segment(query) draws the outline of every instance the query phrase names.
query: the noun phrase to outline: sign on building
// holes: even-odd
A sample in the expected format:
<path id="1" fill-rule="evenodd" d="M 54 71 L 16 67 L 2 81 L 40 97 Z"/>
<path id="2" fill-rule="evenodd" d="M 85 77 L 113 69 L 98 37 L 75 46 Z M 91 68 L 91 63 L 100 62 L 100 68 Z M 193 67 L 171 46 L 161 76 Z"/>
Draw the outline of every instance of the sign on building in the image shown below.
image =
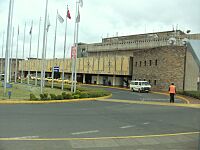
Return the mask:
<path id="1" fill-rule="evenodd" d="M 54 72 L 59 72 L 59 66 L 54 66 Z"/>

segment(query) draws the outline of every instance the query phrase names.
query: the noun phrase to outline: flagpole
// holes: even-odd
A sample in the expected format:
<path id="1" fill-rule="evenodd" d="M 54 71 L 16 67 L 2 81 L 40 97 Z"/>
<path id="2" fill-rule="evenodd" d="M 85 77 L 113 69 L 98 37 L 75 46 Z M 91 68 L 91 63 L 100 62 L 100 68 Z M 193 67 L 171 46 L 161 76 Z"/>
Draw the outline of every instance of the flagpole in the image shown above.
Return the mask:
<path id="1" fill-rule="evenodd" d="M 10 52 L 11 50 L 10 55 L 10 65 L 9 70 L 10 68 L 9 73 L 9 81 L 12 82 L 12 66 L 13 62 L 12 64 L 13 58 L 12 59 L 13 55 L 13 44 L 14 32 L 14 28 L 13 26 L 12 32 L 12 36 L 11 47 Z"/>
<path id="2" fill-rule="evenodd" d="M 3 57 L 4 53 L 4 34 L 5 34 L 3 30 L 3 34 L 2 47 L 2 53 L 1 66 L 1 72 L 0 81 L 2 79 L 3 69 L 3 61 L 4 55 Z"/>
<path id="3" fill-rule="evenodd" d="M 54 41 L 54 48 L 53 57 L 52 70 L 52 83 L 51 88 L 53 88 L 54 82 L 54 71 L 55 57 L 56 46 L 56 42 L 57 28 L 57 19 L 58 15 L 58 11 L 57 9 L 56 20 L 55 32 Z"/>
<path id="4" fill-rule="evenodd" d="M 31 50 L 32 36 L 32 32 L 33 24 L 33 20 L 32 20 L 30 32 L 29 31 L 30 37 L 30 43 L 29 56 L 29 60 L 28 73 L 28 81 L 27 82 L 29 86 L 30 83 L 30 73 L 31 59 Z"/>
<path id="5" fill-rule="evenodd" d="M 73 90 L 74 94 L 76 91 L 77 77 L 77 69 L 76 71 L 77 67 L 76 66 L 77 62 L 77 58 L 78 44 L 78 39 L 79 27 L 80 17 L 79 6 L 80 4 L 82 8 L 83 4 L 83 2 L 84 1 L 80 0 L 78 4 L 78 10 L 79 20 L 77 22 L 76 37 L 75 45 L 76 47 L 76 55 L 75 53 L 76 57 L 75 55 L 74 66 L 74 92 Z"/>
<path id="6" fill-rule="evenodd" d="M 74 70 L 75 74 L 74 72 L 75 76 L 74 79 L 75 77 L 74 88 L 74 94 L 76 92 L 76 88 L 77 78 L 77 72 L 76 68 L 77 70 L 76 66 L 77 62 L 77 58 L 78 44 L 78 39 L 79 25 L 79 21 L 77 24 L 77 30 L 76 34 L 77 32 L 76 39 L 76 51 L 75 64 L 75 69 Z"/>
<path id="7" fill-rule="evenodd" d="M 19 31 L 19 26 L 18 24 L 18 28 L 17 41 L 16 54 L 16 56 L 15 65 L 16 63 L 15 68 L 15 83 L 17 83 L 17 79 L 18 69 L 18 61 L 17 63 L 18 59 L 18 45 Z"/>
<path id="8" fill-rule="evenodd" d="M 65 34 L 64 47 L 64 53 L 63 60 L 62 73 L 62 91 L 64 88 L 64 66 L 66 62 L 65 60 L 66 58 L 65 54 L 66 56 L 66 42 L 67 28 L 67 15 L 66 17 L 66 21 L 65 30 Z M 68 4 L 67 6 L 67 14 L 68 12 Z"/>
<path id="9" fill-rule="evenodd" d="M 72 68 L 71 83 L 71 92 L 74 92 L 74 80 L 75 66 L 75 60 L 73 59 L 75 59 L 73 55 L 71 59 L 72 59 Z M 74 46 L 77 46 L 75 45 L 76 41 L 76 32 L 77 18 L 77 13 L 78 3 L 80 3 L 76 1 L 76 7 L 75 20 L 74 35 Z"/>
<path id="10" fill-rule="evenodd" d="M 23 47 L 22 60 L 23 58 L 21 65 L 22 63 L 22 67 L 20 68 L 22 68 L 21 75 L 21 83 L 23 83 L 24 73 L 24 60 L 25 62 L 24 55 L 25 42 L 26 38 L 26 23 L 25 21 L 24 32 L 23 43 Z"/>
<path id="11" fill-rule="evenodd" d="M 43 78 L 44 76 L 43 85 L 44 88 L 45 84 L 45 78 L 47 65 L 46 57 L 47 47 L 48 31 L 47 27 L 46 29 L 47 30 L 46 35 L 45 46 L 45 50 L 44 54 L 45 52 L 44 57 L 44 72 L 43 75 L 44 73 Z M 48 16 L 48 18 L 49 18 L 49 17 Z"/>
<path id="12" fill-rule="evenodd" d="M 39 29 L 38 33 L 39 31 L 38 36 L 37 50 L 37 61 L 38 63 L 39 51 L 39 45 L 40 41 L 39 43 L 40 39 L 40 30 L 41 22 L 41 18 L 40 16 L 39 25 Z M 38 71 L 37 72 L 38 69 L 36 69 L 36 73 L 35 82 L 36 87 L 37 85 Z M 36 67 L 38 68 L 38 66 Z"/>
<path id="13" fill-rule="evenodd" d="M 13 7 L 12 4 L 13 6 L 12 0 L 10 0 L 9 5 L 8 19 L 7 30 L 7 35 L 6 44 L 5 59 L 5 65 L 4 70 L 5 68 L 4 83 L 4 96 L 6 96 L 6 84 L 8 83 L 9 71 L 9 55 L 10 41 L 11 31 L 10 33 L 10 28 L 12 25 L 12 17 L 11 17 L 13 10 L 12 12 Z"/>
<path id="14" fill-rule="evenodd" d="M 10 56 L 9 63 L 9 68 L 8 69 L 9 73 L 8 78 L 9 76 L 9 82 L 13 82 L 11 81 L 12 79 L 11 80 L 12 76 L 12 60 L 13 46 L 14 31 L 14 26 L 11 30 L 10 37 L 12 35 L 11 45 L 10 50 L 10 54 L 9 58 Z M 12 10 L 11 17 L 11 26 L 9 27 L 12 27 L 13 13 L 14 4 L 14 0 L 13 0 L 12 7 L 11 12 Z"/>
<path id="15" fill-rule="evenodd" d="M 48 0 L 46 0 L 46 5 L 45 14 L 44 29 L 43 38 L 43 42 L 42 57 L 42 62 L 41 77 L 41 95 L 43 92 L 43 78 L 44 64 L 44 57 L 45 53 L 44 50 L 45 52 L 45 47 L 46 33 L 46 26 L 47 18 L 47 14 Z"/>

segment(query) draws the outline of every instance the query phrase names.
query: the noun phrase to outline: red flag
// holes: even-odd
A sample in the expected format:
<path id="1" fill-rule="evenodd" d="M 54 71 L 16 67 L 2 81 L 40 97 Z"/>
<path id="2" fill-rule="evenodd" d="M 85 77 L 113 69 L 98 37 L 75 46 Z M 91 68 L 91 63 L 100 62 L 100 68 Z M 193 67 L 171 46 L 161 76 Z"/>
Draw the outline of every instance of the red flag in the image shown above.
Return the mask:
<path id="1" fill-rule="evenodd" d="M 71 60 L 72 58 L 76 59 L 77 48 L 74 46 L 72 46 L 71 49 Z"/>
<path id="2" fill-rule="evenodd" d="M 67 12 L 67 18 L 71 19 L 71 16 L 69 10 Z"/>

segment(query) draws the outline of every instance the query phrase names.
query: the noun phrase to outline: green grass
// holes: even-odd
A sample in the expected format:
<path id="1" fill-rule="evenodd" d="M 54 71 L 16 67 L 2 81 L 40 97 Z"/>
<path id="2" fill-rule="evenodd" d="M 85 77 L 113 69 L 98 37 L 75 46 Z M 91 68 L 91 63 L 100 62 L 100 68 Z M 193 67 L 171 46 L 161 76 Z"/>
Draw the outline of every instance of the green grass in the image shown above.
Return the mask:
<path id="1" fill-rule="evenodd" d="M 30 80 L 30 84 L 32 85 L 26 85 L 27 81 L 23 81 L 23 84 L 19 83 L 15 84 L 16 83 L 12 83 L 12 88 L 7 88 L 6 91 L 6 96 L 4 96 L 4 89 L 1 85 L 0 90 L 0 100 L 4 99 L 9 99 L 8 92 L 9 91 L 13 92 L 10 99 L 17 100 L 30 100 L 30 94 L 32 94 L 37 97 L 36 98 L 40 99 L 40 82 L 38 82 L 38 86 L 35 86 L 35 82 L 34 80 Z M 95 89 L 83 87 L 77 85 L 77 92 L 75 93 L 74 98 L 79 98 L 77 97 L 84 98 L 92 98 L 96 97 L 107 96 L 111 94 L 111 93 L 102 89 Z M 54 87 L 55 88 L 51 89 L 51 83 L 49 82 L 45 82 L 45 88 L 43 88 L 43 93 L 48 93 L 49 96 L 48 96 L 50 99 L 50 94 L 54 94 L 58 96 L 61 95 L 62 95 L 63 92 L 70 93 L 71 89 L 71 85 L 67 84 L 64 84 L 64 89 L 62 92 L 61 87 L 61 83 L 54 83 Z"/>
<path id="2" fill-rule="evenodd" d="M 39 98 L 40 92 L 40 87 L 38 86 L 30 86 L 26 84 L 14 84 L 13 82 L 12 86 L 13 84 L 12 88 L 7 88 L 6 91 L 6 96 L 4 96 L 4 89 L 1 85 L 0 90 L 0 99 L 9 99 L 8 96 L 8 91 L 11 91 L 12 92 L 11 99 L 15 99 L 26 100 L 30 99 L 30 93 L 32 93 L 37 97 Z M 48 93 L 61 94 L 63 91 L 60 89 L 55 88 L 53 89 L 47 87 L 43 89 L 44 93 Z"/>

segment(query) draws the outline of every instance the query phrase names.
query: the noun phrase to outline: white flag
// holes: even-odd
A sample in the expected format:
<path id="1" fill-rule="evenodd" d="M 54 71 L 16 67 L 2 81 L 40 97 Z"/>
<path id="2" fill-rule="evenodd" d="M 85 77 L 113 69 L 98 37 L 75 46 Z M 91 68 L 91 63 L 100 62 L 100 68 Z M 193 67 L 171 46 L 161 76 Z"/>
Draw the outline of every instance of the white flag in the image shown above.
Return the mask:
<path id="1" fill-rule="evenodd" d="M 81 7 L 83 7 L 83 0 L 79 0 L 80 6 Z"/>
<path id="2" fill-rule="evenodd" d="M 50 20 L 48 15 L 48 20 L 46 21 L 48 21 L 46 30 L 47 30 L 48 33 L 50 25 Z"/>
<path id="3" fill-rule="evenodd" d="M 60 14 L 58 13 L 57 12 L 57 17 L 60 23 L 63 23 L 64 21 L 64 20 Z"/>

